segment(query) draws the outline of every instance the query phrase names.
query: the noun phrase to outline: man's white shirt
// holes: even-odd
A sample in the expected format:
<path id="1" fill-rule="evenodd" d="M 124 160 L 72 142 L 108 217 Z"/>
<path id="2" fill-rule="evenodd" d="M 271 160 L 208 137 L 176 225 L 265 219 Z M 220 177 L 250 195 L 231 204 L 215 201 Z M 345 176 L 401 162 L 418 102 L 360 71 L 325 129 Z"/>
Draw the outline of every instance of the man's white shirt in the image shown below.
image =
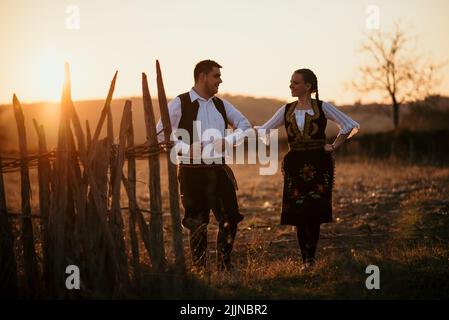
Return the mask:
<path id="1" fill-rule="evenodd" d="M 191 102 L 198 101 L 199 107 L 194 129 L 199 134 L 204 145 L 211 143 L 211 137 L 207 134 L 207 130 L 214 129 L 218 131 L 221 136 L 231 145 L 237 145 L 243 142 L 245 136 L 244 131 L 251 128 L 251 125 L 247 118 L 230 103 L 226 100 L 222 99 L 229 124 L 235 129 L 231 134 L 226 135 L 224 119 L 215 106 L 212 97 L 207 100 L 199 96 L 197 92 L 192 88 L 189 92 Z M 177 130 L 181 119 L 182 114 L 181 101 L 179 97 L 177 97 L 168 103 L 168 107 L 172 130 L 173 131 Z M 190 145 L 182 140 L 175 139 L 175 148 L 182 151 L 182 155 L 188 155 L 190 150 Z M 158 142 L 164 141 L 163 126 L 161 120 L 158 121 L 156 129 L 158 133 Z M 215 152 L 209 156 L 203 156 L 204 158 L 213 159 L 223 158 L 220 152 Z M 179 160 L 184 161 L 186 157 L 180 156 Z"/>

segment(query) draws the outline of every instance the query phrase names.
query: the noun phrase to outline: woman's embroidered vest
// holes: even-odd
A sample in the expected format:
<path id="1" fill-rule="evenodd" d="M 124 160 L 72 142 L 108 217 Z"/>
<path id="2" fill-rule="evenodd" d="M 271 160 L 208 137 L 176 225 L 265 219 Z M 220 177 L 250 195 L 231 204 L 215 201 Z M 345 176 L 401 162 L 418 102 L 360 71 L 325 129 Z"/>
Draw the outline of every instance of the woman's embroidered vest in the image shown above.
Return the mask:
<path id="1" fill-rule="evenodd" d="M 285 127 L 288 137 L 289 146 L 291 150 L 311 150 L 323 148 L 326 140 L 325 129 L 326 129 L 327 121 L 322 108 L 322 101 L 318 100 L 312 100 L 312 108 L 314 112 L 314 116 L 305 112 L 304 127 L 303 133 L 301 132 L 297 124 L 294 111 L 295 111 L 296 102 L 288 103 L 285 108 L 284 119 Z"/>

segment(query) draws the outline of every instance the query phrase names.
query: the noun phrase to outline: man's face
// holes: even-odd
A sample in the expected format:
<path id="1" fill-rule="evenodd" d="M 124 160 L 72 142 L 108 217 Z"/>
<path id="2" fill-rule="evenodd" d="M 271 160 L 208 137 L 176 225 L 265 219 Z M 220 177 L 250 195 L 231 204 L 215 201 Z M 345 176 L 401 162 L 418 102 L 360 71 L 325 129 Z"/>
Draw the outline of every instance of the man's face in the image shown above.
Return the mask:
<path id="1" fill-rule="evenodd" d="M 201 76 L 203 76 L 205 89 L 212 95 L 216 94 L 218 91 L 219 86 L 222 82 L 220 69 L 217 67 L 213 67 L 213 69 L 208 73 Z"/>

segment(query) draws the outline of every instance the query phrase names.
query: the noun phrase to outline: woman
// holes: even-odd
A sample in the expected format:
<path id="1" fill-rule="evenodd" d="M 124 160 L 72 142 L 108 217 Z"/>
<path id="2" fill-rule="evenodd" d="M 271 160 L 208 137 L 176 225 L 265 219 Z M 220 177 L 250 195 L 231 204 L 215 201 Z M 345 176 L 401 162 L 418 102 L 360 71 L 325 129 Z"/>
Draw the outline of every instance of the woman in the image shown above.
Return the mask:
<path id="1" fill-rule="evenodd" d="M 330 104 L 319 100 L 317 77 L 310 69 L 299 69 L 294 72 L 290 81 L 290 88 L 292 96 L 298 99 L 281 107 L 268 122 L 257 128 L 259 134 L 263 134 L 268 129 L 274 129 L 284 125 L 288 136 L 289 151 L 284 158 L 282 168 L 284 176 L 284 184 L 281 219 L 281 225 L 292 225 L 297 227 L 297 237 L 303 261 L 303 267 L 313 266 L 315 262 L 315 253 L 318 243 L 321 223 L 332 222 L 332 190 L 334 178 L 334 162 L 332 153 L 342 145 L 344 141 L 354 135 L 359 130 L 359 124 Z M 326 144 L 325 132 L 327 119 L 336 122 L 340 129 L 338 136 L 332 144 Z M 314 92 L 316 99 L 310 99 Z"/>

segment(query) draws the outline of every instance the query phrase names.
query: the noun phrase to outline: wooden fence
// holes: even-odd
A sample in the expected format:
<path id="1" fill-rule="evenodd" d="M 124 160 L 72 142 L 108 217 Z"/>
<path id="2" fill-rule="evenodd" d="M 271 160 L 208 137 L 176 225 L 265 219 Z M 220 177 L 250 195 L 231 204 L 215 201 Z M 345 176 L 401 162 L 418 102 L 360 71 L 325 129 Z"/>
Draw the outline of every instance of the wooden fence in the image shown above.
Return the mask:
<path id="1" fill-rule="evenodd" d="M 142 84 L 147 141 L 141 145 L 134 145 L 134 138 L 131 101 L 127 100 L 124 107 L 120 124 L 118 144 L 114 144 L 111 105 L 117 74 L 113 78 L 99 121 L 92 136 L 87 120 L 84 131 L 71 98 L 70 74 L 69 65 L 65 65 L 65 79 L 61 104 L 57 146 L 53 152 L 47 149 L 44 127 L 33 120 L 39 144 L 39 153 L 34 155 L 28 154 L 23 112 L 18 98 L 14 95 L 13 106 L 18 129 L 20 158 L 0 158 L 0 297 L 26 297 L 31 298 L 46 297 L 67 298 L 74 294 L 66 288 L 66 266 L 78 265 L 81 276 L 81 295 L 85 297 L 119 296 L 130 288 L 138 287 L 142 276 L 142 265 L 139 243 L 141 241 L 151 260 L 151 271 L 155 274 L 167 274 L 168 270 L 182 278 L 185 274 L 185 265 L 179 209 L 178 185 L 175 166 L 169 158 L 171 127 L 160 66 L 156 60 L 158 99 L 164 131 L 165 142 L 158 144 L 154 112 L 146 75 L 142 72 Z M 167 153 L 169 195 L 174 263 L 167 262 L 164 244 L 160 167 L 160 153 Z M 136 159 L 148 159 L 149 172 L 150 216 L 148 224 L 136 199 Z M 21 210 L 20 214 L 8 212 L 3 174 L 20 171 L 21 185 Z M 29 169 L 34 167 L 38 170 L 39 214 L 31 212 Z M 128 200 L 129 241 L 125 241 L 124 216 L 120 203 L 122 183 Z M 16 241 L 13 229 L 18 218 L 20 222 L 19 231 L 21 236 Z M 107 137 L 99 139 L 105 121 Z M 127 161 L 127 177 L 123 171 Z"/>

